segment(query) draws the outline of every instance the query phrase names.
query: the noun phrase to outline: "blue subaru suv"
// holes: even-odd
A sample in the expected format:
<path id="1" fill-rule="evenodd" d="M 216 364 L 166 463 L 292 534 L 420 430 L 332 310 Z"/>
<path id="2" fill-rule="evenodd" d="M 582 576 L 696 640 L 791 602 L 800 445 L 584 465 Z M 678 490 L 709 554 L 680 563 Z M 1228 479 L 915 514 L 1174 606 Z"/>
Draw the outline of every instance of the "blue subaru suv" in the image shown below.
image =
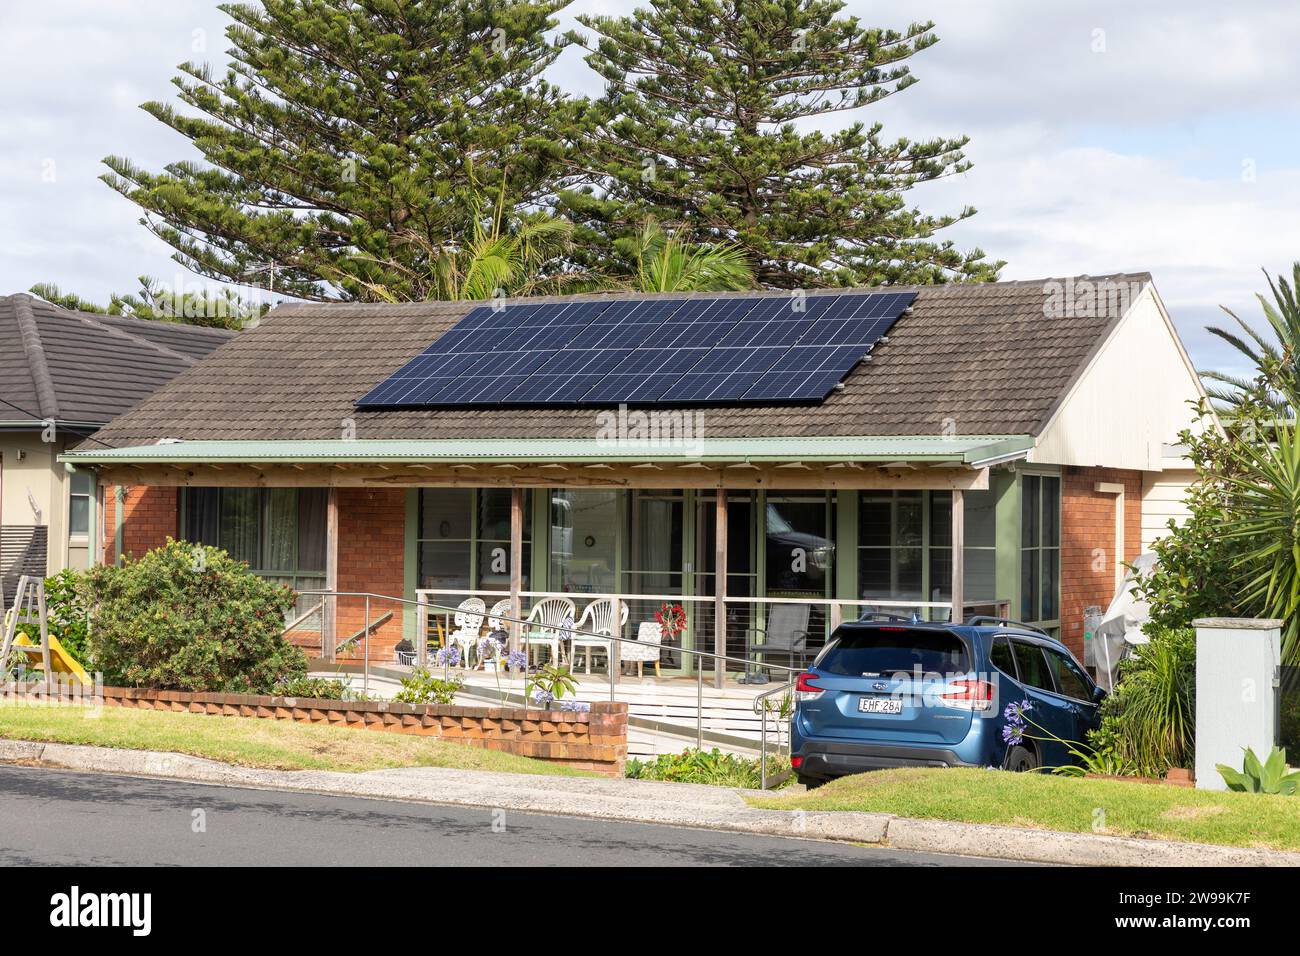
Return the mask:
<path id="1" fill-rule="evenodd" d="M 867 618 L 838 626 L 809 669 L 797 677 L 791 732 L 791 762 L 800 782 L 813 787 L 831 778 L 874 769 L 909 766 L 997 767 L 1020 771 L 1071 763 L 1070 747 L 1053 739 L 1081 742 L 1098 721 L 1098 706 L 1105 695 L 1060 641 L 1018 622 L 976 617 L 961 625 Z M 1006 704 L 1028 701 L 1027 718 L 1049 733 L 1028 725 L 1022 738 L 1007 730 Z"/>

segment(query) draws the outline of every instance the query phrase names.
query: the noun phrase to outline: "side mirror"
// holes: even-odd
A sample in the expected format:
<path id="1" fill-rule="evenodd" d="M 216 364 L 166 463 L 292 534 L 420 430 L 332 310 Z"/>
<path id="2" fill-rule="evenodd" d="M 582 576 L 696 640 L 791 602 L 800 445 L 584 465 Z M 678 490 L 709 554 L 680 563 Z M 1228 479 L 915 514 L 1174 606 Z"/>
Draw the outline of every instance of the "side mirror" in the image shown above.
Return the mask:
<path id="1" fill-rule="evenodd" d="M 1092 697 L 1094 703 L 1099 704 L 1107 697 L 1107 691 L 1099 685 L 1094 685 Z"/>

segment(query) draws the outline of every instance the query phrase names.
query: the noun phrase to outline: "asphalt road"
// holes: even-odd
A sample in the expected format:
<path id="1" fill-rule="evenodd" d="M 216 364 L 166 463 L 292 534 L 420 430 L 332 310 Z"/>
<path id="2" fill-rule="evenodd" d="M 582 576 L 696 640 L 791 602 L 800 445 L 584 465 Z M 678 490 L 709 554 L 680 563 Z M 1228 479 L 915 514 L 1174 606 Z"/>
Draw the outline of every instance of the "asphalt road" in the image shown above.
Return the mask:
<path id="1" fill-rule="evenodd" d="M 219 865 L 665 866 L 935 866 L 990 865 L 993 861 L 725 832 L 484 809 L 200 785 L 170 781 L 22 767 L 0 766 L 0 866 L 47 864 L 68 865 Z"/>

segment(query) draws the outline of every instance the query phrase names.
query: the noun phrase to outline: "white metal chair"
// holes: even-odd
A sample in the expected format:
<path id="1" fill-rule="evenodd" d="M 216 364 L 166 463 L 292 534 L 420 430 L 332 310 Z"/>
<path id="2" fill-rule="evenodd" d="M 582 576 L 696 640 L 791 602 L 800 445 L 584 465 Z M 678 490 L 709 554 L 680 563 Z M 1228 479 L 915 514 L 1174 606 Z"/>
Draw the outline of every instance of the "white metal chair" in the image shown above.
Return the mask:
<path id="1" fill-rule="evenodd" d="M 627 623 L 629 611 L 626 602 L 616 601 L 620 609 L 617 627 L 613 623 L 612 601 L 608 599 L 601 599 L 589 603 L 574 628 L 578 631 L 585 631 L 598 634 L 621 635 L 623 626 Z M 612 642 L 576 633 L 571 636 L 570 660 L 576 666 L 579 651 L 586 649 L 586 666 L 585 673 L 590 674 L 592 655 L 594 651 L 603 651 L 609 661 Z"/>
<path id="2" fill-rule="evenodd" d="M 448 638 L 449 643 L 460 648 L 462 666 L 469 667 L 471 652 L 476 648 L 485 615 L 485 604 L 480 598 L 469 598 L 461 603 L 453 616 L 454 628 Z"/>
<path id="3" fill-rule="evenodd" d="M 620 646 L 621 662 L 636 663 L 638 678 L 642 678 L 644 663 L 653 661 L 656 677 L 660 677 L 660 667 L 662 632 L 660 624 L 655 621 L 644 621 L 639 624 L 636 643 L 626 642 Z"/>
<path id="4" fill-rule="evenodd" d="M 573 629 L 576 607 L 573 601 L 562 597 L 548 597 L 539 601 L 532 607 L 526 620 L 526 641 L 529 648 L 544 647 L 550 651 L 550 661 L 559 663 L 562 658 L 562 645 Z"/>

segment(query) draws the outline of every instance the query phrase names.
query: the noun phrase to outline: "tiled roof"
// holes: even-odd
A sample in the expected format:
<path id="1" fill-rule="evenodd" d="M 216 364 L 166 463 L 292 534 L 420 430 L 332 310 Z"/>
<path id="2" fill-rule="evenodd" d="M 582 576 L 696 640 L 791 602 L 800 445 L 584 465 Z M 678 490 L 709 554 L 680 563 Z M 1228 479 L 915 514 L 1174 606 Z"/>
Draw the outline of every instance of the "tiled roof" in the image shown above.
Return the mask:
<path id="1" fill-rule="evenodd" d="M 230 331 L 70 311 L 25 294 L 0 297 L 0 405 L 0 422 L 12 423 L 50 419 L 68 423 L 103 424 L 122 414 L 235 335 Z"/>
<path id="2" fill-rule="evenodd" d="M 99 434 L 98 439 L 119 446 L 147 444 L 166 437 L 193 440 L 268 440 L 518 438 L 590 438 L 597 426 L 594 409 L 498 409 L 357 411 L 353 402 L 424 349 L 476 305 L 465 301 L 399 304 L 290 304 L 275 308 L 260 324 L 163 388 Z M 1052 279 L 988 284 L 960 284 L 919 288 L 912 309 L 827 400 L 816 406 L 704 408 L 703 430 L 711 438 L 819 435 L 1036 435 L 1118 320 L 1118 314 L 1055 316 L 1048 307 Z M 1094 280 L 1146 285 L 1150 275 L 1136 273 Z"/>

